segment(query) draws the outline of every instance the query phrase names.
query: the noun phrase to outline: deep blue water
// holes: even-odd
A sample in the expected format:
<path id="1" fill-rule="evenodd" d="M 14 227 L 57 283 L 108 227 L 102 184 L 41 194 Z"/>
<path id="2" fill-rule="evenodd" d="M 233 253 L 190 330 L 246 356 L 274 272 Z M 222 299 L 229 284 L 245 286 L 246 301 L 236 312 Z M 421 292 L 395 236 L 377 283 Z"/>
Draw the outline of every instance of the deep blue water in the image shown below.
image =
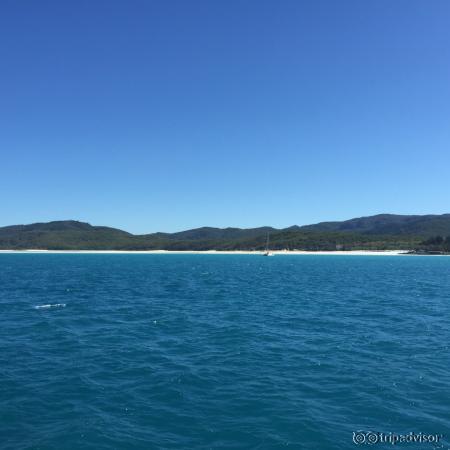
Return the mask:
<path id="1" fill-rule="evenodd" d="M 290 448 L 323 450 L 361 448 L 352 443 L 353 431 L 444 434 L 439 444 L 378 444 L 370 447 L 419 449 L 450 448 L 450 257 L 278 256 L 272 258 L 250 255 L 161 255 L 1 254 L 0 263 L 0 449 L 265 449 Z M 52 308 L 35 308 L 47 304 L 66 305 Z"/>

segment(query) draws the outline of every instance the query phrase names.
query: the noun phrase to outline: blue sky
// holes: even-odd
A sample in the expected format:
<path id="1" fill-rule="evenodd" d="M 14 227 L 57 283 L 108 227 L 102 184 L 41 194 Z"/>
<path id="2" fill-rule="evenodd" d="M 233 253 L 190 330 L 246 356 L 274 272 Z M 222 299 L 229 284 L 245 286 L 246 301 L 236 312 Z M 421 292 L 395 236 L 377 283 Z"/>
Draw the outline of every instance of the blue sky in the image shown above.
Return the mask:
<path id="1" fill-rule="evenodd" d="M 0 7 L 0 225 L 66 219 L 75 219 L 118 227 L 132 232 L 173 231 L 201 226 L 284 226 L 350 218 L 384 212 L 416 214 L 449 212 L 450 127 L 450 4 L 447 0 L 421 1 L 408 0 L 210 1 L 88 0 L 66 1 L 4 0 Z"/>

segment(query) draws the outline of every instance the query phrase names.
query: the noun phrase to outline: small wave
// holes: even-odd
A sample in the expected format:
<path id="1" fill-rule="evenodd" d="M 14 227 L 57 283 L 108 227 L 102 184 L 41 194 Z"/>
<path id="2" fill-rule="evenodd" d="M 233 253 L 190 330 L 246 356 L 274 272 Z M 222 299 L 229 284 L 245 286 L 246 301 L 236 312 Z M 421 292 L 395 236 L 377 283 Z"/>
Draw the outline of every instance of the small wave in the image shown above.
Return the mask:
<path id="1" fill-rule="evenodd" d="M 55 308 L 59 308 L 66 307 L 66 304 L 64 303 L 58 303 L 56 304 L 51 304 L 39 305 L 35 306 L 35 309 L 42 309 Z"/>

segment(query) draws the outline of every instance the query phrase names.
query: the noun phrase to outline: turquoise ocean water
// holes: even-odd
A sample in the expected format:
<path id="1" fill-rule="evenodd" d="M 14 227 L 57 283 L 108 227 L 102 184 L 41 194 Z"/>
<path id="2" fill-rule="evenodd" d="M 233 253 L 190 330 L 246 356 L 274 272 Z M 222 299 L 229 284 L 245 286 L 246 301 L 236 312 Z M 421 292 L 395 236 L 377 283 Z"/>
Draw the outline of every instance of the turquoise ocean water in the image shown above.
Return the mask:
<path id="1" fill-rule="evenodd" d="M 370 448 L 445 449 L 450 448 L 450 257 L 293 256 L 209 255 L 0 254 L 0 449 L 271 449 L 286 448 L 320 450 L 367 448 L 353 443 L 353 431 L 445 435 L 436 443 L 373 444 Z"/>

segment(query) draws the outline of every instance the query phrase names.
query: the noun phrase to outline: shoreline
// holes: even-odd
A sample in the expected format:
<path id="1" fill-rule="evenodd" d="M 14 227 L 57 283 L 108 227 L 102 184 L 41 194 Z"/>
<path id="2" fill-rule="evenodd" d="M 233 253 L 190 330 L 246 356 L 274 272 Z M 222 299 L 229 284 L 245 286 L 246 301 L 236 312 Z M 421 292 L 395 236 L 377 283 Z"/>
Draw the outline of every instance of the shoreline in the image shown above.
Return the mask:
<path id="1" fill-rule="evenodd" d="M 233 251 L 213 250 L 198 251 L 192 250 L 181 251 L 163 250 L 145 250 L 141 251 L 131 250 L 48 250 L 31 249 L 27 250 L 0 250 L 0 254 L 157 254 L 161 255 L 180 254 L 220 255 L 257 255 L 262 256 L 265 251 L 243 251 L 237 250 Z M 366 256 L 400 256 L 408 254 L 409 250 L 361 250 L 339 251 L 304 251 L 300 250 L 286 251 L 270 251 L 274 255 L 313 255 Z"/>

